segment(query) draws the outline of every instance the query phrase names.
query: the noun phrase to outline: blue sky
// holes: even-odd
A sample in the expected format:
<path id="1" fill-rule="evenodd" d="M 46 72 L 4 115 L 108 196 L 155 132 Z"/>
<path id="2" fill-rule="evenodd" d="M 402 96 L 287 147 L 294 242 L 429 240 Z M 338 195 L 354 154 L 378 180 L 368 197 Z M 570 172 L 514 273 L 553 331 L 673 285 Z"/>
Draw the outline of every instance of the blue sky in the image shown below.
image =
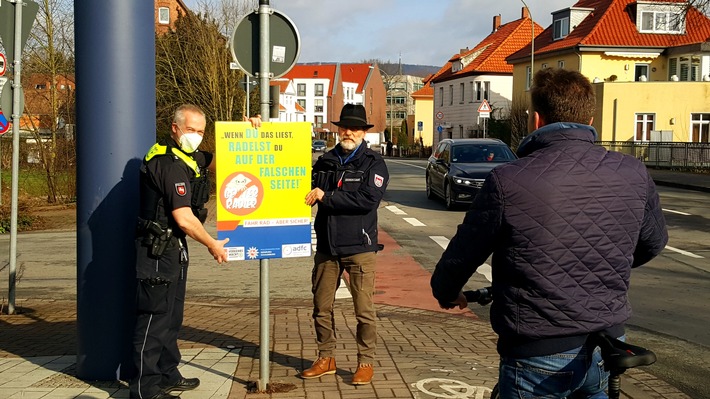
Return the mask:
<path id="1" fill-rule="evenodd" d="M 299 32 L 301 40 L 301 50 L 298 62 L 358 62 L 368 59 L 397 62 L 401 56 L 402 63 L 441 66 L 454 54 L 463 48 L 471 48 L 491 33 L 493 16 L 501 14 L 503 24 L 519 19 L 523 5 L 522 0 L 309 0 L 271 0 L 269 5 L 291 19 Z M 551 25 L 551 12 L 572 6 L 577 0 L 526 0 L 535 21 L 545 27 Z M 190 8 L 202 0 L 184 0 Z M 254 1 L 254 7 L 258 7 L 258 1 Z"/>

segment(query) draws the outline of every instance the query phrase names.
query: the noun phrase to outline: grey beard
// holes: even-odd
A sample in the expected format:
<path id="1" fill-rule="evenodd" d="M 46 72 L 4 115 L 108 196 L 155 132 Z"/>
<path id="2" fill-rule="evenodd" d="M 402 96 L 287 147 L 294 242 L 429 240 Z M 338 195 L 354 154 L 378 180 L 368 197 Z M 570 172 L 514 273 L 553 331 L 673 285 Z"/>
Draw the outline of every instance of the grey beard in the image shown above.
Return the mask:
<path id="1" fill-rule="evenodd" d="M 341 140 L 340 145 L 342 149 L 348 152 L 350 152 L 356 149 L 362 142 L 362 140 L 358 141 L 342 141 Z"/>

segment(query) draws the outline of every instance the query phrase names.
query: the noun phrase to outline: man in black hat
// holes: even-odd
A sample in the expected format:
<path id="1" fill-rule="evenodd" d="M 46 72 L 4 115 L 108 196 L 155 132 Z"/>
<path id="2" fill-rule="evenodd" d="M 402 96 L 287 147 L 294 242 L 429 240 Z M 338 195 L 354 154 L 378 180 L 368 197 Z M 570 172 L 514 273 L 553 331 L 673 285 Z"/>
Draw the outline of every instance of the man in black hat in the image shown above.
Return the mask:
<path id="1" fill-rule="evenodd" d="M 359 104 L 346 104 L 341 111 L 340 121 L 332 122 L 338 126 L 339 143 L 330 151 L 319 157 L 313 168 L 312 189 L 304 200 L 309 205 L 319 204 L 314 224 L 317 239 L 317 244 L 312 275 L 312 289 L 314 296 L 314 307 L 313 316 L 319 352 L 317 359 L 310 368 L 303 371 L 300 377 L 308 379 L 336 373 L 335 353 L 336 341 L 333 308 L 336 290 L 339 285 L 341 275 L 344 270 L 348 272 L 351 292 L 357 320 L 358 367 L 352 379 L 354 385 L 370 384 L 374 373 L 373 366 L 376 343 L 376 313 L 373 301 L 376 263 L 376 252 L 381 249 L 378 242 L 377 210 L 390 178 L 383 157 L 363 144 L 366 131 L 374 126 L 367 123 L 365 108 Z"/>

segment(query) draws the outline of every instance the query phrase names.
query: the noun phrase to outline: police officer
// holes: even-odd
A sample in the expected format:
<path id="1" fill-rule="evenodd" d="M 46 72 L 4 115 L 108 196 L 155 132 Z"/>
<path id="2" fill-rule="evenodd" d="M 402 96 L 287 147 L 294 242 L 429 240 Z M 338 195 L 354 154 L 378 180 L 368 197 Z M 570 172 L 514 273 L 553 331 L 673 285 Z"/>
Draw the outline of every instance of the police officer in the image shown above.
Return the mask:
<path id="1" fill-rule="evenodd" d="M 216 240 L 202 227 L 208 212 L 203 206 L 209 198 L 208 171 L 214 172 L 213 154 L 196 150 L 202 141 L 206 124 L 205 114 L 198 106 L 186 104 L 177 108 L 174 114 L 170 138 L 153 146 L 143 160 L 140 179 L 140 207 L 136 242 L 138 291 L 137 296 L 137 321 L 133 341 L 134 351 L 133 355 L 138 374 L 130 383 L 130 398 L 151 399 L 178 398 L 170 392 L 196 389 L 201 382 L 196 378 L 184 378 L 177 369 L 181 358 L 177 343 L 178 333 L 182 323 L 189 256 L 186 235 L 204 245 L 219 264 L 228 260 L 224 246 L 229 240 Z"/>

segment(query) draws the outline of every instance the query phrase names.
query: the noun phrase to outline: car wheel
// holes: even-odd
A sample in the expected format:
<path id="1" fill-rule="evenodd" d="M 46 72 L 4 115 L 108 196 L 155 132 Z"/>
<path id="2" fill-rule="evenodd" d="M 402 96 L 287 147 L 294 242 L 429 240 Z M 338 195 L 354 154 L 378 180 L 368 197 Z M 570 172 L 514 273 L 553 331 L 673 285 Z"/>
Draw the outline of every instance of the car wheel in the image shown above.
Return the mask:
<path id="1" fill-rule="evenodd" d="M 454 200 L 454 194 L 451 188 L 451 184 L 447 184 L 445 188 L 445 205 L 447 210 L 453 210 L 456 206 L 456 204 Z"/>
<path id="2" fill-rule="evenodd" d="M 427 174 L 426 181 L 426 195 L 428 199 L 433 200 L 434 200 L 436 196 L 435 195 L 432 190 L 431 185 L 430 177 Z"/>

